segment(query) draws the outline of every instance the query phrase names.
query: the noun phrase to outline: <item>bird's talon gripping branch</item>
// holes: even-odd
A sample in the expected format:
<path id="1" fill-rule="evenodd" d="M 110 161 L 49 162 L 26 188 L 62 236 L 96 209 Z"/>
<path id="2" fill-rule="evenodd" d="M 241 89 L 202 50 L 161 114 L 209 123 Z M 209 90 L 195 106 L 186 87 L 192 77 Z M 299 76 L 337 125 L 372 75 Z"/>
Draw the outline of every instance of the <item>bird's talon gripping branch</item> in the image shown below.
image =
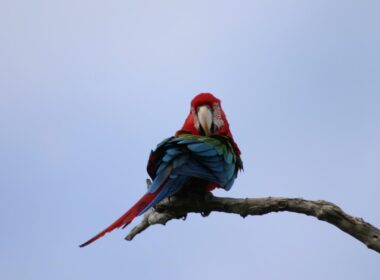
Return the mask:
<path id="1" fill-rule="evenodd" d="M 250 199 L 246 198 L 244 200 L 244 213 L 241 214 L 242 218 L 246 218 L 248 216 L 249 208 L 249 200 Z"/>
<path id="2" fill-rule="evenodd" d="M 213 198 L 215 196 L 210 192 L 206 192 L 204 195 L 204 200 L 206 200 L 206 201 Z"/>
<path id="3" fill-rule="evenodd" d="M 209 211 L 205 211 L 200 213 L 202 217 L 208 217 L 209 216 L 211 212 Z"/>
<path id="4" fill-rule="evenodd" d="M 171 197 L 168 197 L 162 201 L 158 203 L 152 207 L 156 212 L 161 213 L 166 211 L 171 207 L 172 201 Z"/>

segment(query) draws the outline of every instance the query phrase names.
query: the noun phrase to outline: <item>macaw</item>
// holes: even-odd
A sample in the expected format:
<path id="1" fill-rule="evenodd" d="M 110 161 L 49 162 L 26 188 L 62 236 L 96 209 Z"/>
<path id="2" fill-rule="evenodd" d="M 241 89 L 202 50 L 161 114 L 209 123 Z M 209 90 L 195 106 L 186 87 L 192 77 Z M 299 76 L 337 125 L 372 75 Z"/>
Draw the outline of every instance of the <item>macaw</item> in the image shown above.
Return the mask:
<path id="1" fill-rule="evenodd" d="M 85 247 L 114 229 L 127 226 L 135 217 L 143 214 L 149 209 L 164 199 L 177 193 L 181 190 L 201 189 L 205 191 L 210 191 L 216 188 L 222 188 L 228 191 L 232 186 L 239 170 L 244 168 L 240 157 L 241 153 L 231 134 L 226 116 L 221 106 L 221 101 L 210 93 L 201 93 L 194 97 L 191 103 L 191 108 L 183 126 L 175 135 L 162 141 L 150 155 L 147 166 L 147 170 L 152 182 L 145 195 L 139 200 L 123 215 L 108 227 L 84 243 L 79 246 Z"/>

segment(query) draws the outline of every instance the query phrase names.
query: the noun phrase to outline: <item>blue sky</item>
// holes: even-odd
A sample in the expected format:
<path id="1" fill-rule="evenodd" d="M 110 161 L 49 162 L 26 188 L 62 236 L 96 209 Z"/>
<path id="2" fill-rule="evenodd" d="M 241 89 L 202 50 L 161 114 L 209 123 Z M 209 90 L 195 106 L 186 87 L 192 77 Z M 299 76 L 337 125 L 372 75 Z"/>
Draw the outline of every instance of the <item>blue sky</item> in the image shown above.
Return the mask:
<path id="1" fill-rule="evenodd" d="M 380 227 L 379 183 L 380 145 L 380 22 L 378 1 L 298 1 L 294 0 L 270 1 L 36 1 L 15 0 L 0 2 L 0 216 L 2 223 L 2 237 L 0 241 L 0 279 L 104 279 L 125 277 L 131 279 L 280 279 L 378 279 L 379 255 L 334 227 L 310 217 L 288 213 L 242 219 L 238 216 L 215 213 L 206 218 L 191 214 L 186 221 L 173 221 L 165 227 L 155 226 L 131 242 L 124 241 L 127 230 L 113 232 L 88 248 L 80 249 L 76 246 L 86 240 L 120 215 L 144 193 L 147 157 L 156 144 L 179 129 L 188 113 L 190 100 L 197 92 L 208 91 L 219 97 L 230 122 L 232 131 L 241 149 L 245 168 L 230 192 L 216 191 L 217 195 L 239 197 L 285 196 L 330 200 L 348 212 Z"/>

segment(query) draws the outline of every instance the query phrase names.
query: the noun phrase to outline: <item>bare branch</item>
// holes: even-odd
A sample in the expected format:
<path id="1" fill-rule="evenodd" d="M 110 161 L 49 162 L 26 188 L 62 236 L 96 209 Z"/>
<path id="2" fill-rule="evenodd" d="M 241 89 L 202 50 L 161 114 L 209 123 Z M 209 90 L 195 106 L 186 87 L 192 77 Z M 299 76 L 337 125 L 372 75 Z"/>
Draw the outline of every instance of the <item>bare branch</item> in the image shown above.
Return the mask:
<path id="1" fill-rule="evenodd" d="M 333 203 L 324 200 L 312 201 L 299 198 L 283 198 L 279 197 L 257 198 L 244 198 L 246 199 L 215 197 L 211 193 L 201 194 L 195 194 L 191 193 L 184 196 L 176 196 L 165 200 L 158 204 L 155 208 L 148 211 L 139 225 L 132 229 L 125 240 L 131 240 L 138 234 L 145 230 L 150 226 L 157 224 L 165 225 L 168 221 L 186 217 L 188 213 L 200 213 L 205 216 L 214 211 L 219 212 L 238 214 L 243 217 L 250 215 L 262 215 L 274 212 L 281 212 L 285 211 L 303 214 L 316 217 L 320 220 L 327 222 L 337 227 L 363 243 L 369 248 L 380 253 L 380 230 L 365 221 L 361 218 L 354 217 L 349 215 Z"/>

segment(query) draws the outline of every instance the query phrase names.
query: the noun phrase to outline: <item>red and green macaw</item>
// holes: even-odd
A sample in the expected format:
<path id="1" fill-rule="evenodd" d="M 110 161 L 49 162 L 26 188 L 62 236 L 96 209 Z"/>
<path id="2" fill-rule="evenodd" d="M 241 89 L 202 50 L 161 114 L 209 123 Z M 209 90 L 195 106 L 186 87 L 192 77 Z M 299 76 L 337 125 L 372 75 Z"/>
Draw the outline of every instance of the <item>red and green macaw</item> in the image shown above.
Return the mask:
<path id="1" fill-rule="evenodd" d="M 192 100 L 190 112 L 181 130 L 177 131 L 175 135 L 162 141 L 150 155 L 148 162 L 147 170 L 152 180 L 152 184 L 145 195 L 138 201 L 123 215 L 108 227 L 92 238 L 79 246 L 85 247 L 114 229 L 127 226 L 135 217 L 142 214 L 162 200 L 175 194 L 179 191 L 194 188 L 210 191 L 216 188 L 230 189 L 236 179 L 238 171 L 242 169 L 241 153 L 231 134 L 225 114 L 221 107 L 221 101 L 209 93 L 200 93 Z"/>

